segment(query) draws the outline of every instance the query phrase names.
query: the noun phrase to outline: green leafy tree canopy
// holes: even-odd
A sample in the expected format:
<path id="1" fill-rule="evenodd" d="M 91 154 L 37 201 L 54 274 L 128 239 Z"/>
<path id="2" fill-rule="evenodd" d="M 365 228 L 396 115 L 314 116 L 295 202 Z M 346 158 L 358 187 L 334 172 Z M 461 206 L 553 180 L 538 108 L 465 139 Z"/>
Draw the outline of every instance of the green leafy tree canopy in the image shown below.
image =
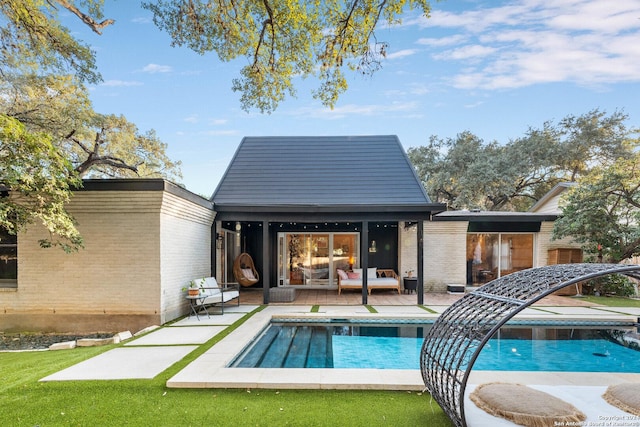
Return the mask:
<path id="1" fill-rule="evenodd" d="M 632 142 L 636 149 L 626 156 L 617 158 L 612 164 L 594 167 L 589 174 L 579 181 L 577 185 L 569 190 L 562 200 L 562 215 L 554 224 L 553 238 L 571 237 L 576 241 L 582 244 L 583 250 L 593 258 L 601 256 L 604 261 L 615 263 L 640 255 L 640 150 L 640 144 L 636 140 Z"/>
<path id="2" fill-rule="evenodd" d="M 427 145 L 409 149 L 408 154 L 429 195 L 437 202 L 446 203 L 453 209 L 472 209 L 525 211 L 556 184 L 563 181 L 574 181 L 586 175 L 594 166 L 610 164 L 620 157 L 630 153 L 628 140 L 635 131 L 626 127 L 627 115 L 619 111 L 610 114 L 596 109 L 580 116 L 569 115 L 558 122 L 545 122 L 541 128 L 529 128 L 524 136 L 501 144 L 496 141 L 486 143 L 471 132 L 465 131 L 453 138 L 443 139 L 433 136 Z"/>
<path id="3" fill-rule="evenodd" d="M 376 26 L 383 20 L 388 25 L 398 24 L 405 8 L 419 8 L 427 17 L 431 9 L 427 0 L 336 0 L 260 1 L 159 0 L 143 2 L 143 6 L 153 13 L 155 24 L 170 35 L 174 46 L 186 46 L 201 54 L 214 51 L 223 62 L 242 57 L 247 58 L 247 64 L 241 69 L 240 77 L 233 80 L 233 90 L 241 93 L 241 104 L 245 110 L 256 108 L 263 112 L 273 112 L 286 95 L 295 96 L 293 78 L 315 76 L 320 80 L 320 86 L 313 95 L 325 105 L 333 107 L 341 93 L 348 89 L 343 67 L 364 74 L 373 74 L 380 66 L 380 60 L 386 55 L 387 43 L 378 40 L 375 33 Z"/>
<path id="4" fill-rule="evenodd" d="M 82 244 L 82 240 L 73 223 L 73 219 L 64 208 L 70 197 L 70 190 L 81 183 L 73 172 L 72 165 L 54 146 L 49 135 L 29 132 L 21 122 L 0 113 L 0 173 L 4 195 L 0 200 L 0 225 L 14 235 L 27 225 L 39 220 L 49 231 L 51 238 L 39 241 L 42 246 L 59 246 L 67 252 L 79 248 Z"/>

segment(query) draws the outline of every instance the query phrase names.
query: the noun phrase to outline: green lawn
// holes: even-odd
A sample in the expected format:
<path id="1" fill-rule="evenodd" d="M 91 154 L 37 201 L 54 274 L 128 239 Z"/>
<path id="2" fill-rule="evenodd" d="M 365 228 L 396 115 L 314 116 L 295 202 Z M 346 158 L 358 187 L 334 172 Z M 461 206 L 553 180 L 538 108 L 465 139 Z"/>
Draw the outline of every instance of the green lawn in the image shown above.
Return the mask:
<path id="1" fill-rule="evenodd" d="M 623 297 L 592 296 L 590 295 L 579 298 L 582 300 L 606 306 L 615 307 L 640 307 L 640 299 L 635 299 Z"/>
<path id="2" fill-rule="evenodd" d="M 21 426 L 54 426 L 63 425 L 86 426 L 118 425 L 139 426 L 180 426 L 184 425 L 239 426 L 379 426 L 452 426 L 451 422 L 428 394 L 411 392 L 375 391 L 302 390 L 170 389 L 165 387 L 165 381 L 229 332 L 225 331 L 152 380 L 84 381 L 54 382 L 40 383 L 39 379 L 114 347 L 81 348 L 57 351 L 0 353 L 0 425 Z"/>

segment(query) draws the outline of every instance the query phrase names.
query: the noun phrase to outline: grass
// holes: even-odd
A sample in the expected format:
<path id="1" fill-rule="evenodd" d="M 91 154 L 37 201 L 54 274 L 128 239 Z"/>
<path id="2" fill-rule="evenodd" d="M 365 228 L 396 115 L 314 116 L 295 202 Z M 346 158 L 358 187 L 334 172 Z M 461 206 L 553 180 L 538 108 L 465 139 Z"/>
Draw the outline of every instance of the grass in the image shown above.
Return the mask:
<path id="1" fill-rule="evenodd" d="M 40 383 L 39 379 L 117 346 L 78 348 L 72 350 L 0 353 L 0 425 L 23 426 L 101 425 L 156 426 L 206 425 L 219 426 L 266 426 L 279 425 L 302 426 L 409 426 L 424 425 L 438 427 L 452 426 L 451 422 L 429 395 L 415 392 L 323 390 L 197 389 L 168 389 L 165 382 L 247 319 L 249 314 L 152 380 L 73 381 Z"/>
<path id="2" fill-rule="evenodd" d="M 636 299 L 624 297 L 606 296 L 596 296 L 588 295 L 580 298 L 581 300 L 602 305 L 612 307 L 640 307 L 640 299 Z"/>

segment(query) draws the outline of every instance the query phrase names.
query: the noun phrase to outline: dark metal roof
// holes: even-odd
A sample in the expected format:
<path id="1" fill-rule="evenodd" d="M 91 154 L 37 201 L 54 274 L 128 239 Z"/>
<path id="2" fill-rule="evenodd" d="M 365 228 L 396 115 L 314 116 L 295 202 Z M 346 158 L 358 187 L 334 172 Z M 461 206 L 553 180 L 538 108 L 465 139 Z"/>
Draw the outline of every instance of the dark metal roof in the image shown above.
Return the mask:
<path id="1" fill-rule="evenodd" d="M 296 211 L 330 212 L 367 211 L 371 209 L 381 211 L 422 211 L 443 210 L 443 205 L 432 203 L 420 182 L 397 136 L 360 136 L 244 137 L 212 198 L 215 211 L 234 211 L 259 210 L 263 212 Z"/>

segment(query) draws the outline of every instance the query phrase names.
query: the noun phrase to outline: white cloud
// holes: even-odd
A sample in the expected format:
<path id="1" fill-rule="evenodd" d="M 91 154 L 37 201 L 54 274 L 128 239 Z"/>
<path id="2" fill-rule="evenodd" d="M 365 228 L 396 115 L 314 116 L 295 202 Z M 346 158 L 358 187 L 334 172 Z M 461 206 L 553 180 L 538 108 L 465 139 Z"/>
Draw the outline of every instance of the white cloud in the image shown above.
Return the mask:
<path id="1" fill-rule="evenodd" d="M 151 17 L 136 17 L 132 19 L 131 22 L 139 24 L 148 24 L 153 22 Z"/>
<path id="2" fill-rule="evenodd" d="M 156 73 L 165 73 L 170 72 L 172 71 L 172 67 L 167 65 L 163 65 L 155 64 L 151 63 L 143 67 L 142 71 L 145 72 L 153 74 Z"/>
<path id="3" fill-rule="evenodd" d="M 461 35 L 455 35 L 446 37 L 436 38 L 421 38 L 416 41 L 417 45 L 418 44 L 436 47 L 445 46 L 456 45 L 461 43 L 467 40 L 467 36 Z"/>
<path id="4" fill-rule="evenodd" d="M 199 119 L 197 115 L 193 115 L 185 118 L 184 121 L 190 123 L 194 123 L 194 124 L 199 122 Z"/>
<path id="5" fill-rule="evenodd" d="M 208 121 L 210 124 L 215 125 L 217 126 L 226 124 L 229 121 L 226 119 L 212 119 Z"/>
<path id="6" fill-rule="evenodd" d="M 417 53 L 417 50 L 413 49 L 403 49 L 405 50 L 401 50 L 386 55 L 386 58 L 390 60 L 406 57 L 411 56 Z"/>
<path id="7" fill-rule="evenodd" d="M 459 60 L 490 56 L 494 52 L 498 49 L 491 47 L 479 45 L 468 45 L 438 54 L 434 55 L 434 59 L 444 59 Z"/>
<path id="8" fill-rule="evenodd" d="M 328 108 L 316 109 L 309 108 L 307 109 L 299 109 L 291 113 L 293 115 L 333 120 L 334 119 L 342 119 L 349 116 L 378 116 L 393 113 L 414 113 L 418 108 L 418 103 L 414 101 L 408 102 L 398 102 L 387 104 L 349 104 L 337 107 L 333 109 Z"/>
<path id="9" fill-rule="evenodd" d="M 516 0 L 500 6 L 456 12 L 433 11 L 430 19 L 424 22 L 415 20 L 415 25 L 429 27 L 429 33 L 444 32 L 443 37 L 419 38 L 416 43 L 430 47 L 433 60 L 449 62 L 453 69 L 448 80 L 454 87 L 469 89 L 479 88 L 488 90 L 521 87 L 542 83 L 567 82 L 589 86 L 597 86 L 622 82 L 640 82 L 640 0 L 593 0 L 586 2 L 579 0 Z"/>
<path id="10" fill-rule="evenodd" d="M 124 87 L 139 86 L 143 85 L 143 83 L 138 81 L 133 81 L 113 80 L 106 80 L 100 84 L 101 86 L 116 87 Z"/>

